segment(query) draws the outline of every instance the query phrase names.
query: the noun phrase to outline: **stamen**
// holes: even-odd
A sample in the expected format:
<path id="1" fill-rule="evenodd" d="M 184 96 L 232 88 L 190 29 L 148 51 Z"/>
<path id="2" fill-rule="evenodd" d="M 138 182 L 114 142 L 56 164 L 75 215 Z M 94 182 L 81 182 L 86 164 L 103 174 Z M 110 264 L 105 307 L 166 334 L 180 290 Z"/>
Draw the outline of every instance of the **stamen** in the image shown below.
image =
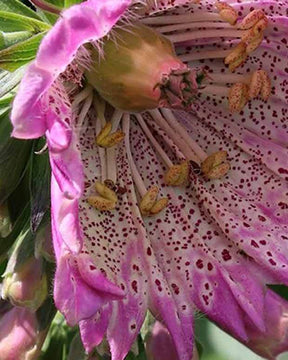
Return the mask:
<path id="1" fill-rule="evenodd" d="M 98 146 L 106 148 L 109 148 L 116 145 L 121 142 L 124 138 L 125 134 L 120 130 L 118 130 L 114 132 L 112 132 L 112 124 L 111 122 L 107 122 L 98 135 L 96 139 L 96 142 Z"/>
<path id="2" fill-rule="evenodd" d="M 229 68 L 231 72 L 235 71 L 235 69 L 244 63 L 248 55 L 247 56 L 246 47 L 247 47 L 245 43 L 240 42 L 231 52 L 225 59 L 224 62 L 227 65 L 229 65 Z"/>
<path id="3" fill-rule="evenodd" d="M 261 98 L 265 101 L 267 101 L 271 93 L 271 82 L 266 71 L 262 70 L 256 70 L 252 75 L 250 84 L 249 89 L 249 98 L 252 99 L 256 98 L 260 94 L 261 94 Z"/>
<path id="4" fill-rule="evenodd" d="M 156 28 L 157 31 L 163 34 L 176 31 L 195 28 L 197 29 L 201 27 L 202 28 L 220 28 L 218 27 L 225 28 L 234 29 L 230 24 L 215 22 L 194 22 L 190 23 L 178 24 L 173 25 L 161 26 Z"/>
<path id="5" fill-rule="evenodd" d="M 106 211 L 115 209 L 118 199 L 116 193 L 104 184 L 99 182 L 95 182 L 95 188 L 99 195 L 95 195 L 89 196 L 87 200 L 89 204 L 98 210 L 102 211 Z"/>
<path id="6" fill-rule="evenodd" d="M 143 118 L 140 114 L 135 114 L 135 116 L 145 134 L 160 156 L 167 167 L 169 168 L 173 166 L 173 163 L 159 144 L 150 131 Z"/>
<path id="7" fill-rule="evenodd" d="M 184 139 L 186 143 L 197 156 L 201 162 L 202 161 L 207 157 L 207 154 L 203 150 L 190 136 L 185 128 L 179 123 L 171 110 L 163 108 L 160 110 L 171 127 Z"/>
<path id="8" fill-rule="evenodd" d="M 238 15 L 235 9 L 231 6 L 224 2 L 217 1 L 215 4 L 215 5 L 219 12 L 220 17 L 225 21 L 229 22 L 232 26 L 233 25 L 236 23 L 238 16 Z"/>
<path id="9" fill-rule="evenodd" d="M 249 98 L 252 99 L 256 98 L 260 93 L 262 85 L 262 79 L 260 71 L 258 70 L 259 71 L 255 71 L 252 75 L 251 81 L 249 89 Z"/>
<path id="10" fill-rule="evenodd" d="M 238 27 L 241 29 L 246 30 L 252 28 L 257 22 L 265 17 L 265 14 L 263 10 L 261 9 L 255 9 L 246 16 L 244 18 L 241 22 Z"/>
<path id="11" fill-rule="evenodd" d="M 244 30 L 234 29 L 214 29 L 212 30 L 191 31 L 187 32 L 179 33 L 171 35 L 166 35 L 166 36 L 171 42 L 175 43 L 179 43 L 192 40 L 196 40 L 206 38 L 216 38 L 221 37 L 236 38 L 240 38 L 244 35 L 245 31 Z"/>
<path id="12" fill-rule="evenodd" d="M 262 81 L 261 96 L 264 101 L 267 101 L 271 93 L 271 83 L 270 79 L 268 75 L 264 70 L 260 70 Z"/>
<path id="13" fill-rule="evenodd" d="M 173 141 L 167 134 L 164 129 L 159 126 L 154 120 L 153 118 L 149 118 L 148 116 L 147 120 L 147 124 L 148 122 L 150 129 L 151 128 L 161 137 L 168 147 L 169 148 L 172 150 L 175 155 L 176 158 L 181 160 L 185 159 L 185 156 Z"/>
<path id="14" fill-rule="evenodd" d="M 103 100 L 104 106 L 103 104 L 104 108 L 102 106 L 103 114 L 101 110 L 100 112 L 99 106 L 99 102 L 97 101 L 95 96 L 94 95 L 93 104 L 94 108 L 97 115 L 96 126 L 96 133 L 99 134 L 101 130 L 101 126 L 103 125 L 104 127 L 105 120 L 104 115 L 105 107 L 105 103 Z M 106 149 L 104 148 L 98 147 L 99 157 L 100 157 L 101 171 L 101 179 L 103 183 L 107 178 L 107 172 L 106 153 Z"/>
<path id="15" fill-rule="evenodd" d="M 229 104 L 229 108 L 231 112 L 237 112 L 241 111 L 246 104 L 249 98 L 249 89 L 247 85 L 242 83 L 236 83 L 230 88 L 228 98 Z"/>
<path id="16" fill-rule="evenodd" d="M 221 84 L 225 84 L 241 82 L 245 83 L 248 85 L 250 82 L 250 77 L 248 74 L 247 76 L 238 74 L 224 73 L 214 73 L 214 72 L 210 74 L 209 73 L 205 80 L 209 82 Z"/>
<path id="17" fill-rule="evenodd" d="M 229 94 L 229 88 L 225 86 L 210 85 L 206 85 L 199 91 L 200 93 L 211 94 L 219 96 L 222 96 L 227 97 Z"/>
<path id="18" fill-rule="evenodd" d="M 222 21 L 222 20 L 219 14 L 215 13 L 210 13 L 196 12 L 192 14 L 163 16 L 148 17 L 143 19 L 141 19 L 141 22 L 147 25 L 157 25 L 172 24 L 176 24 L 189 23 L 193 21 L 197 22 L 210 21 Z"/>
<path id="19" fill-rule="evenodd" d="M 87 85 L 83 90 L 76 95 L 75 96 L 71 105 L 73 111 L 77 108 L 79 104 L 89 96 L 93 90 L 93 88 L 89 85 Z"/>
<path id="20" fill-rule="evenodd" d="M 268 20 L 265 16 L 264 18 L 260 20 L 250 29 L 246 31 L 245 32 L 242 37 L 241 40 L 248 43 L 252 40 L 259 37 L 262 32 L 267 28 L 268 24 Z"/>
<path id="21" fill-rule="evenodd" d="M 122 127 L 125 134 L 125 145 L 127 157 L 130 167 L 130 168 L 135 185 L 139 193 L 141 198 L 143 198 L 147 191 L 146 187 L 138 171 L 135 163 L 133 159 L 130 147 L 130 116 L 128 113 L 124 113 L 122 124 Z"/>
<path id="22" fill-rule="evenodd" d="M 90 92 L 90 93 L 86 98 L 84 102 L 80 112 L 78 116 L 77 115 L 76 125 L 78 129 L 78 130 L 80 133 L 83 128 L 83 126 L 87 115 L 91 107 L 93 100 L 93 92 Z"/>
<path id="23" fill-rule="evenodd" d="M 165 208 L 167 207 L 168 203 L 168 198 L 162 198 L 157 201 L 156 202 L 150 210 L 150 215 L 155 215 L 159 213 Z"/>
<path id="24" fill-rule="evenodd" d="M 95 93 L 94 96 L 93 100 L 94 106 L 95 109 L 97 114 L 97 118 L 99 118 L 101 126 L 104 127 L 106 123 L 105 115 L 106 103 L 102 98 Z M 99 133 L 98 131 L 97 133 Z"/>
<path id="25" fill-rule="evenodd" d="M 261 94 L 261 98 L 266 102 L 271 92 L 271 83 L 267 73 L 263 70 L 258 70 L 253 72 L 252 76 L 246 75 L 247 76 L 236 74 L 221 74 L 214 73 L 206 76 L 205 81 L 213 84 L 206 85 L 203 82 L 203 88 L 198 92 L 202 93 L 228 97 L 229 106 L 231 111 L 240 111 L 245 105 L 249 99 L 253 99 L 257 97 Z M 220 85 L 215 85 L 215 83 L 229 84 L 230 83 L 234 85 L 230 89 L 226 86 Z"/>
<path id="26" fill-rule="evenodd" d="M 165 120 L 162 116 L 159 110 L 155 109 L 156 110 L 150 110 L 149 112 L 150 114 L 158 125 L 162 128 L 173 141 L 181 151 L 184 155 L 187 160 L 192 160 L 198 163 L 199 163 L 199 159 L 195 153 L 191 150 L 189 146 L 186 146 L 184 139 L 177 135 L 175 132 Z"/>
<path id="27" fill-rule="evenodd" d="M 231 49 L 227 49 L 225 50 L 213 50 L 201 51 L 197 51 L 186 54 L 179 55 L 180 60 L 184 62 L 193 61 L 204 59 L 209 59 L 224 58 L 228 56 L 231 52 Z"/>
<path id="28" fill-rule="evenodd" d="M 114 146 L 106 149 L 107 173 L 107 177 L 113 181 L 115 184 L 117 181 L 117 176 L 116 155 L 116 147 Z M 124 113 L 120 110 L 116 109 L 113 114 L 111 119 L 112 127 L 112 133 L 117 133 L 116 129 L 119 127 L 120 121 Z M 124 139 L 125 135 L 121 130 L 121 134 L 123 134 L 123 136 L 120 141 Z"/>
<path id="29" fill-rule="evenodd" d="M 134 161 L 131 153 L 129 136 L 130 136 L 129 132 L 130 128 L 130 115 L 125 112 L 123 120 L 123 129 L 125 133 L 125 142 L 126 152 L 131 171 L 132 172 L 133 180 L 142 199 L 139 205 L 140 210 L 142 214 L 147 216 L 156 215 L 166 207 L 168 203 L 168 198 L 162 198 L 157 201 L 159 190 L 157 186 L 153 186 L 147 191 L 146 187 L 137 169 L 136 165 Z"/>
<path id="30" fill-rule="evenodd" d="M 178 165 L 173 165 L 167 172 L 164 177 L 164 179 L 165 183 L 169 186 L 184 186 L 188 185 L 190 177 L 190 165 L 189 161 L 185 161 Z"/>
<path id="31" fill-rule="evenodd" d="M 246 51 L 248 55 L 250 54 L 259 47 L 263 40 L 264 36 L 263 34 L 260 34 L 259 37 L 257 37 L 251 41 L 250 42 L 247 46 Z"/>
<path id="32" fill-rule="evenodd" d="M 101 184 L 103 183 L 97 181 L 95 184 L 95 188 L 98 193 L 103 197 L 106 199 L 113 201 L 116 203 L 117 203 L 118 199 L 116 193 L 107 186 L 105 184 Z"/>
<path id="33" fill-rule="evenodd" d="M 159 190 L 160 189 L 156 186 L 151 186 L 149 189 L 142 198 L 142 199 L 139 206 L 142 214 L 144 215 L 148 215 L 153 206 L 156 202 L 158 196 Z"/>
<path id="34" fill-rule="evenodd" d="M 230 168 L 230 164 L 227 160 L 227 152 L 225 151 L 219 151 L 213 154 L 212 154 L 205 159 L 201 165 L 201 169 L 203 173 L 207 178 L 212 180 L 221 178 L 222 177 L 226 175 Z"/>
<path id="35" fill-rule="evenodd" d="M 162 211 L 168 204 L 168 198 L 162 198 L 158 200 L 157 199 L 159 192 L 159 188 L 156 186 L 151 186 L 144 196 L 143 197 L 139 205 L 140 210 L 142 214 L 148 216 L 155 215 Z"/>
<path id="36" fill-rule="evenodd" d="M 110 211 L 114 209 L 115 209 L 116 203 L 108 199 L 106 199 L 100 196 L 89 196 L 87 200 L 89 204 L 99 211 Z"/>

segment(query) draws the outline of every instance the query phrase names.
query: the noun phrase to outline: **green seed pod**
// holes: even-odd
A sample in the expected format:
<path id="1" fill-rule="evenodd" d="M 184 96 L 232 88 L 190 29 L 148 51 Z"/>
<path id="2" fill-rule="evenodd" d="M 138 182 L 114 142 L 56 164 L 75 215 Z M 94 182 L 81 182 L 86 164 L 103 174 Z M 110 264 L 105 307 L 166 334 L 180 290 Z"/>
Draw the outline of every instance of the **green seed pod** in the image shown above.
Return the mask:
<path id="1" fill-rule="evenodd" d="M 185 98 L 184 91 L 188 88 L 190 96 L 192 87 L 195 87 L 195 81 L 191 82 L 191 72 L 176 56 L 173 46 L 170 41 L 160 34 L 147 26 L 138 23 L 135 25 L 129 25 L 116 29 L 110 36 L 105 38 L 103 44 L 101 51 L 94 48 L 90 49 L 94 60 L 94 65 L 86 73 L 87 80 L 98 92 L 103 98 L 115 107 L 128 111 L 141 111 L 167 105 L 175 106 L 178 101 L 180 105 Z M 173 78 L 181 76 L 180 87 L 178 79 L 173 82 Z"/>

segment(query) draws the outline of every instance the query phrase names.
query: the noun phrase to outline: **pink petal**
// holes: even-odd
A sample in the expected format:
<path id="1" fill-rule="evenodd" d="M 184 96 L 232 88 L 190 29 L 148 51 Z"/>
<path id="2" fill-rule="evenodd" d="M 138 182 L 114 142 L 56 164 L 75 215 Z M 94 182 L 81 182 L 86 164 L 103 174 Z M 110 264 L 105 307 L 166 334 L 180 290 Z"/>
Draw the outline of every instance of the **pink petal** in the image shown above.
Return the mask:
<path id="1" fill-rule="evenodd" d="M 252 350 L 265 358 L 273 360 L 280 354 L 288 350 L 287 327 L 288 327 L 287 318 L 287 301 L 277 295 L 272 291 L 268 289 L 265 299 L 265 314 L 266 332 L 259 332 L 249 321 L 246 326 L 249 339 L 248 345 Z"/>
<path id="2" fill-rule="evenodd" d="M 86 351 L 90 352 L 97 346 L 101 343 L 107 331 L 108 325 L 110 320 L 112 309 L 111 310 L 112 304 L 108 303 L 102 307 L 94 316 L 89 318 L 90 319 L 80 321 L 79 326 L 80 328 L 81 338 Z"/>
<path id="3" fill-rule="evenodd" d="M 106 35 L 117 21 L 126 9 L 130 2 L 129 0 L 109 0 L 104 2 L 94 0 L 90 0 L 83 3 L 71 7 L 63 12 L 57 22 L 43 40 L 39 48 L 35 61 L 29 66 L 20 86 L 14 101 L 11 115 L 11 119 L 14 127 L 13 136 L 20 138 L 36 138 L 43 135 L 47 127 L 43 114 L 43 110 L 40 101 L 41 97 L 49 88 L 61 73 L 74 58 L 79 47 L 84 43 L 96 41 Z"/>
<path id="4" fill-rule="evenodd" d="M 80 267 L 77 262 L 77 258 L 69 254 L 64 252 L 58 261 L 55 277 L 54 290 L 54 295 L 55 303 L 58 308 L 65 316 L 67 321 L 71 326 L 76 325 L 79 321 L 90 317 L 96 313 L 104 304 L 111 300 L 123 297 L 123 292 L 116 290 L 111 291 L 111 287 L 107 286 L 107 280 L 99 279 L 98 276 L 99 283 L 94 283 L 92 286 L 84 280 L 79 271 Z"/>

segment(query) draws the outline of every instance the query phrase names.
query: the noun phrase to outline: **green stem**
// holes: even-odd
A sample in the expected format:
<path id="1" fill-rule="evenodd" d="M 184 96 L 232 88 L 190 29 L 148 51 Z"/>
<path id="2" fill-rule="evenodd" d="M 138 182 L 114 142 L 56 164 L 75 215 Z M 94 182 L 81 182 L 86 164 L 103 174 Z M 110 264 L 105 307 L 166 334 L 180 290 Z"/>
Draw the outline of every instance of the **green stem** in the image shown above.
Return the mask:
<path id="1" fill-rule="evenodd" d="M 41 9 L 44 11 L 45 11 L 59 15 L 61 13 L 62 9 L 54 5 L 48 3 L 44 0 L 29 0 L 32 4 Z"/>

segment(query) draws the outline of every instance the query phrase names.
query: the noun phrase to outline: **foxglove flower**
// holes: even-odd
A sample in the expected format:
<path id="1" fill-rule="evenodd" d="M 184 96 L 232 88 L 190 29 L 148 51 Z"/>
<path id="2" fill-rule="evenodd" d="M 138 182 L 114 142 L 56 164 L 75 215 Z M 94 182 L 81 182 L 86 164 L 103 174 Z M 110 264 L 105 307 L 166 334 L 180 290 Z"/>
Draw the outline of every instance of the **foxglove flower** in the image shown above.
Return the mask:
<path id="1" fill-rule="evenodd" d="M 268 335 L 265 314 L 266 283 L 288 284 L 287 231 L 287 94 L 286 90 L 288 71 L 285 61 L 287 54 L 287 1 L 253 1 L 225 2 L 203 1 L 200 5 L 185 1 L 144 1 L 140 5 L 127 0 L 89 0 L 64 11 L 56 24 L 41 43 L 36 59 L 28 68 L 15 99 L 11 116 L 14 127 L 13 136 L 20 138 L 35 138 L 46 135 L 52 171 L 51 189 L 53 241 L 57 265 L 54 287 L 55 303 L 71 326 L 79 323 L 83 343 L 88 352 L 100 343 L 105 335 L 109 342 L 113 360 L 123 360 L 140 330 L 147 308 L 165 324 L 172 337 L 180 360 L 190 360 L 193 352 L 193 313 L 197 308 L 239 340 L 251 346 L 251 330 Z M 168 40 L 175 45 L 177 56 L 164 45 Z M 279 306 L 279 299 L 271 303 L 271 311 Z M 143 27 L 148 26 L 146 37 Z"/>
<path id="2" fill-rule="evenodd" d="M 170 335 L 168 330 L 164 327 L 162 323 L 158 321 L 156 321 L 148 338 L 146 347 L 147 355 L 148 360 L 178 360 L 178 355 L 174 343 Z M 196 346 L 194 348 L 193 356 L 192 360 L 199 360 L 198 354 Z"/>
<path id="3" fill-rule="evenodd" d="M 7 360 L 12 360 L 16 359 L 23 360 L 33 360 L 39 357 L 42 344 L 44 340 L 43 333 L 39 332 L 36 314 L 31 311 L 31 310 L 19 307 L 13 307 L 0 316 L 0 342 L 1 358 Z M 4 302 L 1 303 L 1 307 L 6 306 Z"/>

